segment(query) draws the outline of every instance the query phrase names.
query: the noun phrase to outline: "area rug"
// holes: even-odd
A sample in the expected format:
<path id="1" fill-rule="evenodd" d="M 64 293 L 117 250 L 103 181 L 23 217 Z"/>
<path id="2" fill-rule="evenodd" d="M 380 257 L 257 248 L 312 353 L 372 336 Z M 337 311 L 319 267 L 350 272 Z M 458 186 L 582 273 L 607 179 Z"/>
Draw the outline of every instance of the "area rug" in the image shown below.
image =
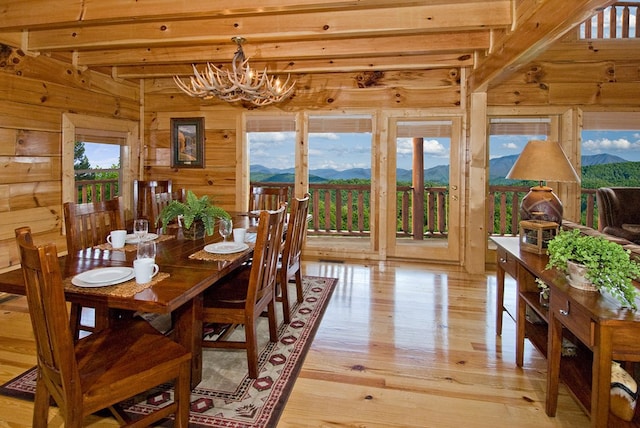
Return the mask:
<path id="1" fill-rule="evenodd" d="M 277 343 L 268 342 L 268 325 L 266 317 L 260 319 L 258 327 L 261 351 L 259 359 L 259 376 L 255 379 L 248 378 L 245 350 L 203 349 L 203 380 L 191 393 L 190 427 L 220 427 L 251 428 L 275 426 L 283 409 L 337 282 L 335 278 L 304 276 L 303 280 L 304 298 L 302 303 L 293 305 L 290 325 L 280 324 Z M 125 411 L 135 418 L 156 408 L 165 406 L 171 401 L 173 393 L 171 385 L 165 385 L 121 404 Z M 34 399 L 36 369 L 34 368 L 0 387 L 0 394 L 29 399 Z M 207 340 L 213 340 L 224 331 L 224 327 L 212 326 L 205 330 Z M 243 335 L 242 327 L 238 327 L 231 335 Z M 171 426 L 171 420 L 157 426 Z M 276 307 L 279 312 L 282 305 L 278 303 Z M 280 311 L 278 319 L 282 319 Z"/>

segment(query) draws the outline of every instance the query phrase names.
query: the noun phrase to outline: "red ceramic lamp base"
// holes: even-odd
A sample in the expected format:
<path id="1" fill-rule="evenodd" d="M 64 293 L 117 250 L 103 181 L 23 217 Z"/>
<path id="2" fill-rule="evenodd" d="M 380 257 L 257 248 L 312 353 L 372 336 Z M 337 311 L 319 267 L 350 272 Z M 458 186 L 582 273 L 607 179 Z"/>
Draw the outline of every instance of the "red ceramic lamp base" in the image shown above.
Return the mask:
<path id="1" fill-rule="evenodd" d="M 554 222 L 560 225 L 562 220 L 563 212 L 563 207 L 561 202 L 558 197 L 554 194 L 551 188 L 546 186 L 535 186 L 530 188 L 529 192 L 522 200 L 519 213 L 521 220 L 541 220 Z"/>

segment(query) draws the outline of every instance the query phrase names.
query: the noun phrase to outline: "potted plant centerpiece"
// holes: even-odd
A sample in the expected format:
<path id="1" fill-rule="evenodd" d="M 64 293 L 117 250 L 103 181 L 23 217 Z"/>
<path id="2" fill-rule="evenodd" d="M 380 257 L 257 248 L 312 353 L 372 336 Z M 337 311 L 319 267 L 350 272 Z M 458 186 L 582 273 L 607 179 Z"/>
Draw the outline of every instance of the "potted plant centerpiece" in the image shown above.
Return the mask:
<path id="1" fill-rule="evenodd" d="M 167 224 L 182 215 L 183 233 L 185 238 L 190 239 L 198 239 L 204 237 L 206 231 L 207 236 L 213 234 L 216 219 L 223 218 L 230 218 L 230 215 L 223 209 L 212 204 L 207 195 L 198 198 L 192 191 L 187 191 L 185 203 L 174 199 L 162 210 L 160 217 L 163 232 L 165 232 Z"/>
<path id="2" fill-rule="evenodd" d="M 598 236 L 582 235 L 579 230 L 575 229 L 570 231 L 560 231 L 556 237 L 549 241 L 547 251 L 549 259 L 546 269 L 556 268 L 569 276 L 569 283 L 574 287 L 587 290 L 591 289 L 595 291 L 606 291 L 618 300 L 623 307 L 637 309 L 635 298 L 639 294 L 631 280 L 640 277 L 640 265 L 630 258 L 630 252 L 618 244 Z M 585 278 L 581 279 L 575 277 L 581 270 Z"/>

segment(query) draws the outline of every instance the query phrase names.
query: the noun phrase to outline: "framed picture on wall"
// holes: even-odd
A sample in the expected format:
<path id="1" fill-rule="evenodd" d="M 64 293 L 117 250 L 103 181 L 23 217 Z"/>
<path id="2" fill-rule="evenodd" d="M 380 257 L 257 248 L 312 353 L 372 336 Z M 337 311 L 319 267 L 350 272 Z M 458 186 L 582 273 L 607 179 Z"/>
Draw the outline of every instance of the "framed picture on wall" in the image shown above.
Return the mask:
<path id="1" fill-rule="evenodd" d="M 204 168 L 204 118 L 171 118 L 171 166 L 178 168 Z"/>

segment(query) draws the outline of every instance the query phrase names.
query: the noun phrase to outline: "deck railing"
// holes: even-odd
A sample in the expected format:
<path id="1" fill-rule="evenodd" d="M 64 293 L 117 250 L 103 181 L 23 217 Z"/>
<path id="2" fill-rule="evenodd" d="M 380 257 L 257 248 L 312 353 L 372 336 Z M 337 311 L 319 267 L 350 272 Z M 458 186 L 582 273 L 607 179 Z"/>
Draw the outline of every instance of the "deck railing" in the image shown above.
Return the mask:
<path id="1" fill-rule="evenodd" d="M 309 226 L 308 235 L 339 236 L 368 236 L 370 232 L 370 186 L 365 184 L 332 184 L 312 183 L 310 187 L 311 200 L 310 209 L 313 219 Z M 410 186 L 398 186 L 396 191 L 397 205 L 396 219 L 397 225 L 396 233 L 398 237 L 407 237 L 417 240 L 446 237 L 448 230 L 448 188 L 444 186 L 438 187 L 424 187 L 422 195 L 417 195 L 414 188 Z M 488 212 L 493 214 L 488 220 L 487 228 L 489 235 L 518 235 L 518 211 L 521 200 L 530 188 L 525 186 L 490 186 Z M 594 189 L 581 189 L 581 208 L 582 215 L 581 223 L 593 227 L 597 227 L 597 214 Z M 290 198 L 293 193 L 293 183 L 253 182 L 254 186 L 288 187 Z M 414 201 L 419 201 L 423 208 L 414 210 Z M 414 233 L 421 225 L 423 233 Z"/>
<path id="2" fill-rule="evenodd" d="M 609 39 L 636 38 L 640 38 L 640 30 L 638 20 L 640 17 L 640 4 L 636 2 L 617 2 L 612 5 L 600 11 L 594 16 L 585 21 L 580 27 L 580 37 L 583 39 Z"/>
<path id="3" fill-rule="evenodd" d="M 76 202 L 79 203 L 95 202 L 107 200 L 115 198 L 118 194 L 119 183 L 117 179 L 100 179 L 98 180 L 88 180 L 76 181 L 75 183 L 77 198 Z"/>
<path id="4" fill-rule="evenodd" d="M 309 190 L 311 195 L 310 210 L 313 219 L 309 225 L 308 234 L 326 236 L 370 236 L 370 228 L 371 186 L 366 184 L 334 184 L 312 183 Z M 396 190 L 396 233 L 398 237 L 409 238 L 417 240 L 446 237 L 448 232 L 448 188 L 444 186 L 432 187 L 425 187 L 422 194 L 416 194 L 415 188 L 408 186 L 398 186 Z M 518 209 L 521 201 L 530 188 L 525 186 L 489 186 L 488 212 L 494 214 L 488 218 L 487 230 L 490 235 L 518 235 Z M 118 180 L 88 180 L 76 182 L 79 203 L 110 199 L 117 196 Z M 595 197 L 595 189 L 581 189 L 581 224 L 597 228 L 597 213 Z M 293 183 L 251 182 L 255 186 L 287 187 L 290 199 L 293 194 Z M 414 234 L 414 231 L 422 227 L 422 233 Z M 413 210 L 416 203 L 424 208 Z"/>

